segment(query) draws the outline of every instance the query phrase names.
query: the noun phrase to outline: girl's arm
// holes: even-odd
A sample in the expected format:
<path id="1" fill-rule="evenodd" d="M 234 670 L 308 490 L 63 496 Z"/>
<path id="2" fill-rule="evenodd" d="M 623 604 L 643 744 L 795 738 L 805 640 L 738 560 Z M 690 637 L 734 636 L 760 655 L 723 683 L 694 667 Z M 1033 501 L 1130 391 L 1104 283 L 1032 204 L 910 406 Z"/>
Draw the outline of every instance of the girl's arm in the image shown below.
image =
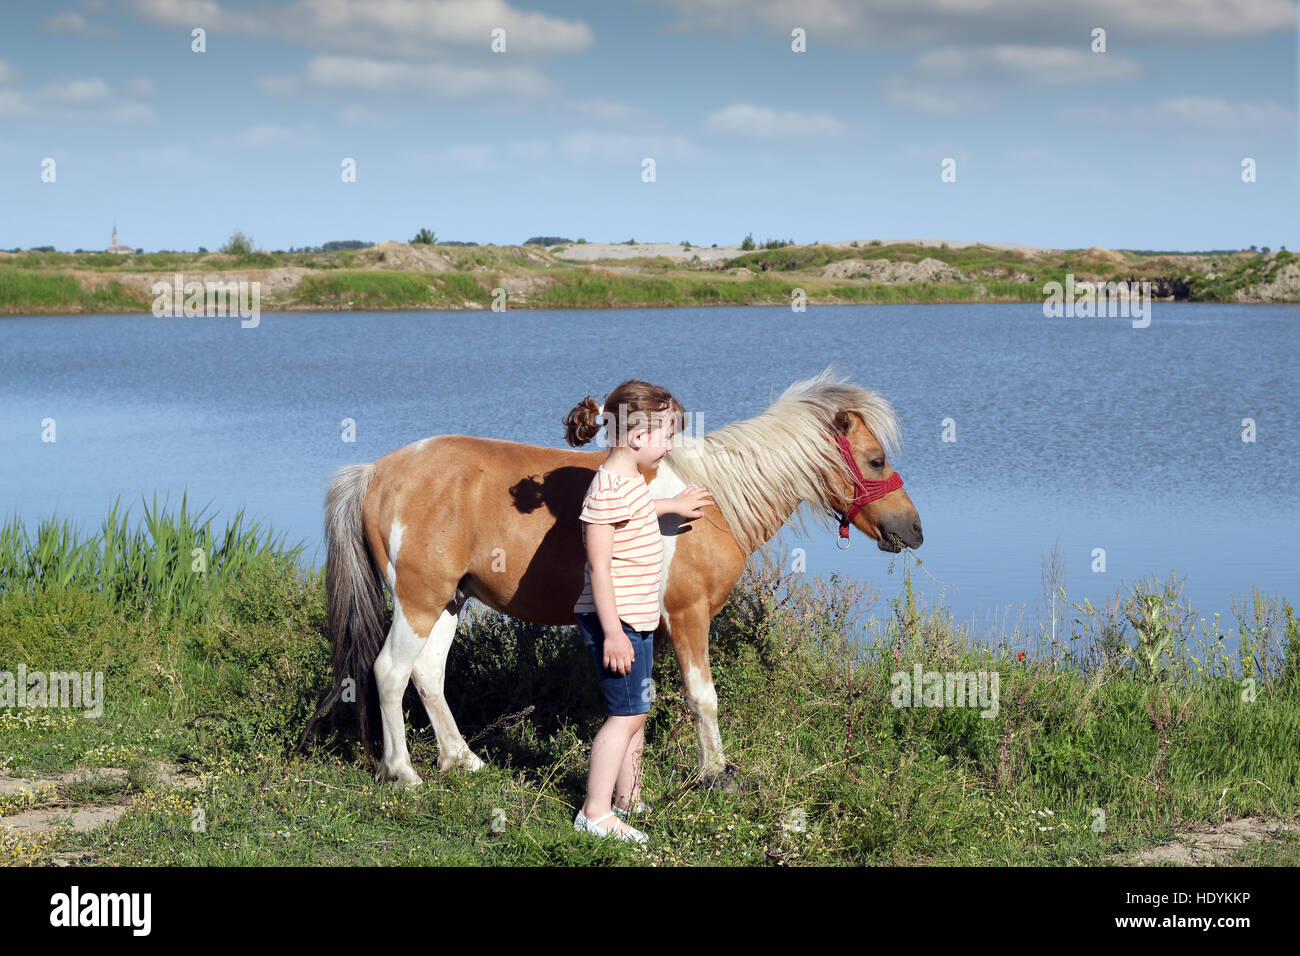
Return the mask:
<path id="1" fill-rule="evenodd" d="M 624 674 L 630 671 L 634 655 L 631 643 L 624 632 L 618 612 L 612 580 L 611 566 L 614 537 L 614 524 L 587 523 L 586 528 L 586 546 L 593 600 L 604 635 L 604 665 L 615 673 Z"/>

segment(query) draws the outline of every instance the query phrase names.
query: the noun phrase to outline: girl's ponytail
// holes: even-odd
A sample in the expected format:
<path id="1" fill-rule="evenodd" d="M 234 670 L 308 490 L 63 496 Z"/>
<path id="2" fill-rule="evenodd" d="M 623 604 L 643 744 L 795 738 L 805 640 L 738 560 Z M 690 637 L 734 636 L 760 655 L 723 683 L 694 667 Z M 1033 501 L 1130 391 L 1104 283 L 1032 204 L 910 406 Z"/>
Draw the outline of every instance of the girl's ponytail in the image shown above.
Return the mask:
<path id="1" fill-rule="evenodd" d="M 602 410 L 591 396 L 587 396 L 562 418 L 562 422 L 566 427 L 566 442 L 573 447 L 581 446 L 593 440 L 600 431 Z"/>

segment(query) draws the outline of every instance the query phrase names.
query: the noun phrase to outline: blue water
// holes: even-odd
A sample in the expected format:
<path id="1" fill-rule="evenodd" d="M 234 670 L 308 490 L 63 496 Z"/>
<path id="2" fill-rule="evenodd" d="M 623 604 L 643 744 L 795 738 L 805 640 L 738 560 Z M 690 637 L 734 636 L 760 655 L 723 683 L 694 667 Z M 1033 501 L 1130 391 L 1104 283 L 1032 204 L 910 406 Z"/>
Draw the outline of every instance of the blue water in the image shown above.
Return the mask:
<path id="1" fill-rule="evenodd" d="M 710 427 L 757 414 L 790 383 L 833 364 L 859 384 L 878 389 L 894 403 L 904 426 L 904 453 L 895 461 L 924 525 L 922 591 L 983 635 L 1038 620 L 1043 612 L 1042 561 L 1059 537 L 1070 601 L 1101 601 L 1123 585 L 1148 576 L 1186 575 L 1185 594 L 1202 613 L 1225 612 L 1254 586 L 1297 600 L 1300 434 L 1295 357 L 1300 346 L 1300 307 L 1154 303 L 1150 327 L 1134 330 L 1126 318 L 1044 318 L 1038 305 L 957 305 L 814 307 L 800 315 L 779 307 L 566 311 L 264 314 L 257 328 L 243 329 L 236 318 L 161 319 L 135 315 L 0 318 L 0 506 L 30 523 L 56 512 L 94 530 L 115 495 L 138 505 L 141 492 L 211 504 L 220 524 L 238 509 L 306 544 L 307 557 L 321 564 L 321 510 L 326 477 L 339 463 L 372 460 L 419 437 L 464 432 L 564 448 L 560 417 L 587 393 L 600 398 L 623 378 L 639 377 L 668 387 Z M 829 532 L 801 538 L 786 531 L 779 543 L 807 550 L 808 572 L 871 580 L 885 601 L 899 593 L 903 559 L 885 554 L 855 530 L 852 549 L 839 553 Z M 57 442 L 40 441 L 44 418 L 56 420 Z M 356 442 L 340 441 L 344 418 L 356 420 Z M 1256 442 L 1241 441 L 1243 418 L 1257 422 Z M 1091 571 L 1094 548 L 1105 548 L 1107 571 Z M 946 418 L 955 420 L 957 442 L 941 441 Z"/>

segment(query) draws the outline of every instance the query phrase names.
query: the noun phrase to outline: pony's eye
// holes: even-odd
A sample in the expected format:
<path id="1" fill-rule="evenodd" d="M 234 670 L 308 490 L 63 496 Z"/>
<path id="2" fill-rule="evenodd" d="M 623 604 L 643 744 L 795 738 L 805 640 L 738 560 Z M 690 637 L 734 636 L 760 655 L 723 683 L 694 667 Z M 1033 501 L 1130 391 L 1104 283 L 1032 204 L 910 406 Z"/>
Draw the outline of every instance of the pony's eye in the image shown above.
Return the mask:
<path id="1" fill-rule="evenodd" d="M 870 466 L 875 469 L 883 468 L 884 463 L 883 459 L 875 459 L 870 462 Z"/>

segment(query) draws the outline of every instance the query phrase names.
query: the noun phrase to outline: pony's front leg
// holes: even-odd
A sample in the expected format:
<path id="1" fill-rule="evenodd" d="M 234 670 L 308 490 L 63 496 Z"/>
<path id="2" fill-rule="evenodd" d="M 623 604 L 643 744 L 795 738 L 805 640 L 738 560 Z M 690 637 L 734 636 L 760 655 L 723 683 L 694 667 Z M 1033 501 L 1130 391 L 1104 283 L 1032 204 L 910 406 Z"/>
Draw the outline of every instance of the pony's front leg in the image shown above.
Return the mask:
<path id="1" fill-rule="evenodd" d="M 694 719 L 698 737 L 700 782 L 706 786 L 728 785 L 737 777 L 736 767 L 727 763 L 721 739 L 718 718 L 717 694 L 712 680 L 708 652 L 709 617 L 706 610 L 692 610 L 673 613 L 671 621 L 671 634 L 684 686 L 687 705 Z"/>
<path id="2" fill-rule="evenodd" d="M 427 638 L 421 637 L 404 612 L 400 601 L 394 596 L 393 622 L 384 645 L 374 664 L 374 674 L 379 691 L 383 739 L 383 757 L 377 780 L 391 782 L 400 787 L 420 785 L 422 781 L 411 765 L 405 737 L 405 726 L 402 703 L 415 663 L 427 644 Z M 432 631 L 432 621 L 427 629 Z"/>

